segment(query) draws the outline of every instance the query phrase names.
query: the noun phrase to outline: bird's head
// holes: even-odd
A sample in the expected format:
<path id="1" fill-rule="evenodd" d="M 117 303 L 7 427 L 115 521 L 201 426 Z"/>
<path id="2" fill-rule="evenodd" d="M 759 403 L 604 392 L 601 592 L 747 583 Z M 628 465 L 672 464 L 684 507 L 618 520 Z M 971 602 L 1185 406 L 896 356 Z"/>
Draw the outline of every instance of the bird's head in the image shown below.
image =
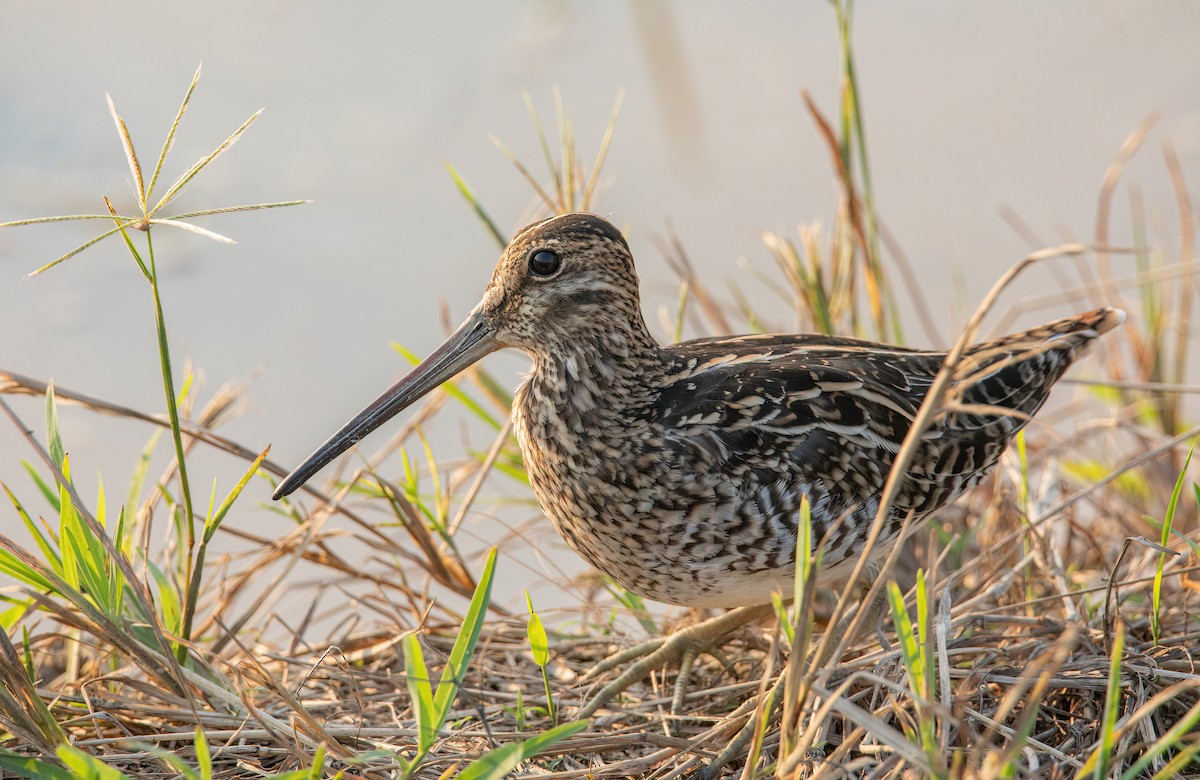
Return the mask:
<path id="1" fill-rule="evenodd" d="M 641 322 L 637 277 L 629 247 L 619 230 L 606 220 L 590 214 L 573 213 L 553 217 L 526 227 L 507 245 L 479 305 L 470 314 L 489 330 L 496 348 L 515 347 L 531 353 L 561 350 L 565 345 L 624 328 L 631 321 Z"/>
<path id="2" fill-rule="evenodd" d="M 288 495 L 348 448 L 427 393 L 492 352 L 507 347 L 519 348 L 537 357 L 581 346 L 597 348 L 620 359 L 627 351 L 649 340 L 640 311 L 637 277 L 629 247 L 619 230 L 606 220 L 590 214 L 573 213 L 553 217 L 524 228 L 506 247 L 480 302 L 455 332 L 406 376 L 339 430 L 281 483 L 273 496 L 277 499 Z"/>

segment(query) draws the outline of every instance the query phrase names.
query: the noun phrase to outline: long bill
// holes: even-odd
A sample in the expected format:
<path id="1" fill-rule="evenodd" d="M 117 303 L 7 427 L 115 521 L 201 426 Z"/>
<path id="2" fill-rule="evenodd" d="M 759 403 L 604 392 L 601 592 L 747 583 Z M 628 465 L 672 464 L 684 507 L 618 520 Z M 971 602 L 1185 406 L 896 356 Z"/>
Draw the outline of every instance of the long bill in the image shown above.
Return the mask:
<path id="1" fill-rule="evenodd" d="M 472 314 L 447 340 L 403 378 L 369 405 L 319 447 L 281 482 L 272 497 L 278 500 L 292 493 L 325 466 L 388 420 L 461 371 L 499 348 L 491 328 L 480 314 Z"/>

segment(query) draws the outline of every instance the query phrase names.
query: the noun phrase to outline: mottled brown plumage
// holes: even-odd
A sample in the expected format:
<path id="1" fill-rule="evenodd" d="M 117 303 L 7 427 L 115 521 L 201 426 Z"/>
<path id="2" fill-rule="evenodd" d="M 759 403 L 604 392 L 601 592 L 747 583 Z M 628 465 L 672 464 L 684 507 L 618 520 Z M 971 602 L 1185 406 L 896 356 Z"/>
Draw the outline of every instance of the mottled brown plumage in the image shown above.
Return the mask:
<path id="1" fill-rule="evenodd" d="M 575 551 L 629 590 L 655 600 L 691 606 L 745 606 L 767 603 L 774 590 L 789 589 L 794 569 L 798 507 L 804 494 L 812 501 L 813 540 L 824 540 L 822 582 L 846 578 L 861 550 L 891 464 L 945 355 L 850 339 L 808 335 L 769 335 L 700 339 L 662 348 L 651 336 L 641 314 L 637 277 L 629 247 L 615 227 L 595 215 L 567 214 L 526 227 L 506 248 L 480 304 L 442 347 L 331 439 L 280 485 L 275 497 L 286 495 L 379 424 L 474 361 L 499 348 L 518 347 L 533 357 L 533 370 L 516 394 L 513 417 L 531 483 L 548 518 Z M 941 415 L 926 433 L 890 512 L 874 553 L 885 553 L 909 512 L 919 521 L 983 478 L 1013 436 L 1043 404 L 1051 387 L 1089 342 L 1122 321 L 1121 311 L 1102 309 L 970 348 L 956 387 L 961 410 Z"/>

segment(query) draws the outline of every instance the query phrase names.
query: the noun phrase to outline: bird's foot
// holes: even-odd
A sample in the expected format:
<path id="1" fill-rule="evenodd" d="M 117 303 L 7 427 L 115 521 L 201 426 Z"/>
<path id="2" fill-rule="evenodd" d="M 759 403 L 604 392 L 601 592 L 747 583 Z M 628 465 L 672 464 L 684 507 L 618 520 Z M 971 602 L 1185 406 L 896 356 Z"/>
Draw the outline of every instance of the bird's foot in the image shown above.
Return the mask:
<path id="1" fill-rule="evenodd" d="M 734 629 L 750 621 L 771 614 L 772 608 L 768 605 L 735 609 L 676 632 L 669 636 L 648 641 L 619 652 L 600 662 L 582 678 L 585 682 L 594 680 L 603 673 L 638 659 L 615 679 L 607 684 L 588 701 L 577 715 L 581 719 L 589 718 L 615 696 L 646 677 L 653 670 L 667 664 L 678 662 L 680 667 L 674 688 L 671 711 L 676 713 L 681 709 L 686 690 L 686 682 L 692 666 L 699 654 L 711 650 L 718 641 Z"/>
<path id="2" fill-rule="evenodd" d="M 860 622 L 854 613 L 844 616 L 836 626 L 829 626 L 826 631 L 832 631 L 831 642 L 823 642 L 808 654 L 799 670 L 817 669 L 827 666 L 838 643 L 832 639 L 846 637 L 852 642 L 855 636 L 848 634 L 857 621 L 860 625 L 855 634 L 860 633 L 862 625 L 877 626 L 886 602 L 881 596 L 865 601 L 871 586 L 878 574 L 878 569 L 872 564 L 863 575 L 860 587 L 864 601 L 860 602 L 858 609 L 865 612 Z M 729 763 L 745 753 L 759 725 L 757 717 L 748 717 L 736 735 L 714 759 L 695 776 L 698 780 L 715 780 Z M 800 779 L 812 776 L 826 764 L 826 755 L 820 747 L 811 747 L 801 753 L 786 758 L 786 770 L 779 775 Z M 767 697 L 766 719 L 771 720 L 780 709 L 780 700 L 787 673 L 780 675 Z M 760 696 L 741 705 L 729 718 L 744 717 L 750 708 L 758 708 Z M 838 674 L 836 670 L 832 670 L 833 676 Z"/>

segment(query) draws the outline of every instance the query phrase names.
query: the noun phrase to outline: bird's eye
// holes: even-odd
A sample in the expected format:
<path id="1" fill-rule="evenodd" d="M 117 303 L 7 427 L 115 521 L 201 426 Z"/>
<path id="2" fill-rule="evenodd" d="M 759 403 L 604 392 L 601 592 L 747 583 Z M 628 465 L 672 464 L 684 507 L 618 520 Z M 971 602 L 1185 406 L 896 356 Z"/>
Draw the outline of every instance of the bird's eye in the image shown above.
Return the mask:
<path id="1" fill-rule="evenodd" d="M 547 250 L 540 250 L 535 252 L 530 256 L 529 263 L 529 267 L 532 273 L 539 276 L 549 276 L 555 273 L 559 268 L 561 264 L 560 257 L 554 252 Z"/>

